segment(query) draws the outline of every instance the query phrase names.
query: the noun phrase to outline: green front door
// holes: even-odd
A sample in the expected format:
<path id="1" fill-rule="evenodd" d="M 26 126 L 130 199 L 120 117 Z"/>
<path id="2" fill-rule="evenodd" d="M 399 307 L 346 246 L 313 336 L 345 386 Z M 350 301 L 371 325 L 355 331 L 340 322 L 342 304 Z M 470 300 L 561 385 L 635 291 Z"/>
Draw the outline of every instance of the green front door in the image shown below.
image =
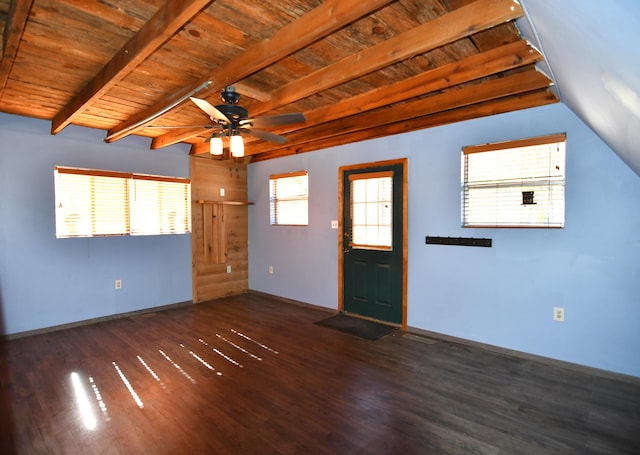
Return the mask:
<path id="1" fill-rule="evenodd" d="M 342 222 L 343 286 L 343 311 L 378 320 L 398 324 L 403 324 L 403 231 L 403 197 L 404 165 L 398 163 L 346 170 L 342 172 L 343 204 Z"/>

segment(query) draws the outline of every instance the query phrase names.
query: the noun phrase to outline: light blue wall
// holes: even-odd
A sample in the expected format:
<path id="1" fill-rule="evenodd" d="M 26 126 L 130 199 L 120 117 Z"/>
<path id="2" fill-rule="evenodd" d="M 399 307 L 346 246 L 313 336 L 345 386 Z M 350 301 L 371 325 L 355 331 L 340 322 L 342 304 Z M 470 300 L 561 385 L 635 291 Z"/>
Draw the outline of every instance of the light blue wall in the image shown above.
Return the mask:
<path id="1" fill-rule="evenodd" d="M 406 157 L 409 161 L 409 207 L 408 326 L 529 353 L 628 374 L 640 377 L 640 178 L 567 108 L 560 104 L 496 116 L 249 165 L 249 199 L 256 204 L 249 208 L 249 285 L 251 289 L 330 308 L 337 308 L 337 231 L 330 228 L 330 220 L 338 218 L 337 169 L 343 165 Z M 566 229 L 557 230 L 511 229 L 462 229 L 460 225 L 460 150 L 462 146 L 556 133 L 567 132 Z M 268 179 L 270 174 L 300 170 L 309 170 L 310 211 L 308 227 L 274 227 L 269 225 Z M 425 245 L 425 235 L 493 238 L 493 248 Z M 566 323 L 552 321 L 553 306 L 565 307 Z M 269 265 L 274 266 L 274 274 L 268 274 Z"/>
<path id="2" fill-rule="evenodd" d="M 0 331 L 9 334 L 191 300 L 191 260 L 189 235 L 177 235 L 80 239 L 55 239 L 53 168 L 58 165 L 188 177 L 189 171 L 188 150 L 182 145 L 159 151 L 150 151 L 147 139 L 133 137 L 111 144 L 103 143 L 104 132 L 71 126 L 56 136 L 49 135 L 49 122 L 0 114 L 0 322 L 5 321 Z M 114 279 L 122 279 L 122 290 L 114 290 Z"/>

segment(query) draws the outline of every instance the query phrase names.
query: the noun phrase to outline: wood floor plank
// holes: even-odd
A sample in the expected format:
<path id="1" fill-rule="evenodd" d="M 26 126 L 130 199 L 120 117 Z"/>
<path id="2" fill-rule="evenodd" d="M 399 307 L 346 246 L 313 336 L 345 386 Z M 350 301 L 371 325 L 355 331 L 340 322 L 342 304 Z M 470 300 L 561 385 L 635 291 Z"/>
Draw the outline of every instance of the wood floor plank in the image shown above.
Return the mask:
<path id="1" fill-rule="evenodd" d="M 263 295 L 251 293 L 205 303 L 107 321 L 0 343 L 0 454 L 150 453 L 355 454 L 640 454 L 640 382 L 610 377 L 444 341 L 421 338 L 398 331 L 372 342 L 316 325 L 328 313 L 309 306 L 296 305 Z M 84 396 L 85 408 L 79 405 L 79 396 Z"/>

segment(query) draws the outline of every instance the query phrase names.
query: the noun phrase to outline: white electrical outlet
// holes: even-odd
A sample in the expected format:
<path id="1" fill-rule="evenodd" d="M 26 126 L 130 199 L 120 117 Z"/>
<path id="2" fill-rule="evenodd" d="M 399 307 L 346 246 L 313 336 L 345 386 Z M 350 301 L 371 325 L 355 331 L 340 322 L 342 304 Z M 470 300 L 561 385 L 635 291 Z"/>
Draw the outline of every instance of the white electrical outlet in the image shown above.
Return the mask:
<path id="1" fill-rule="evenodd" d="M 227 265 L 226 267 L 226 271 L 227 273 L 231 273 L 232 269 L 231 265 Z"/>
<path id="2" fill-rule="evenodd" d="M 220 188 L 220 196 L 225 196 L 225 190 L 224 188 Z"/>
<path id="3" fill-rule="evenodd" d="M 117 279 L 116 281 L 115 279 L 115 289 L 118 290 L 122 288 L 122 280 Z"/>
<path id="4" fill-rule="evenodd" d="M 559 322 L 564 322 L 565 318 L 565 311 L 563 307 L 554 307 L 553 310 L 553 320 Z"/>
<path id="5" fill-rule="evenodd" d="M 339 225 L 338 227 L 338 220 L 331 220 L 331 229 L 338 229 Z"/>
<path id="6" fill-rule="evenodd" d="M 273 274 L 274 273 L 274 269 L 273 266 L 269 266 L 268 268 L 268 272 L 269 274 Z"/>

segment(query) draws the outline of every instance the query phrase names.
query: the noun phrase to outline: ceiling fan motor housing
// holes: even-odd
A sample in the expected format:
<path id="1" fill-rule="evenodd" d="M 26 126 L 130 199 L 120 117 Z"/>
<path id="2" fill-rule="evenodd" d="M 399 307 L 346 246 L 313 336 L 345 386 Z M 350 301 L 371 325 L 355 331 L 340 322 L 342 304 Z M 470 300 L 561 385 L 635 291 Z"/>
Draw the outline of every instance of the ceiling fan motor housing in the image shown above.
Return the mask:
<path id="1" fill-rule="evenodd" d="M 232 124 L 236 125 L 243 120 L 248 119 L 248 113 L 247 109 L 237 105 L 233 104 L 224 104 L 215 106 L 217 110 L 218 110 L 228 118 Z"/>

